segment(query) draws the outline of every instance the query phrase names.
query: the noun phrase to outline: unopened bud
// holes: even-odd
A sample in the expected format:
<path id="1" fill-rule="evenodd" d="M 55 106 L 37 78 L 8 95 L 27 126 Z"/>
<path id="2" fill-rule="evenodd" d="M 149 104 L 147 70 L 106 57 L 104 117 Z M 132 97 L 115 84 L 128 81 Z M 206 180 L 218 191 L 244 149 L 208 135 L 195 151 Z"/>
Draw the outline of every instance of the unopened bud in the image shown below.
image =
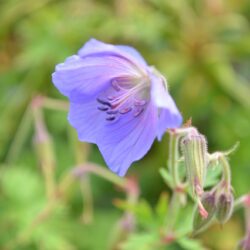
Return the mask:
<path id="1" fill-rule="evenodd" d="M 182 150 L 184 158 L 184 162 L 185 164 L 188 177 L 189 184 L 190 184 L 193 190 L 193 194 L 199 196 L 200 198 L 203 192 L 203 185 L 205 181 L 206 176 L 207 162 L 207 145 L 205 137 L 203 135 L 196 133 L 192 133 L 194 134 L 189 134 L 183 138 L 182 143 Z"/>
<path id="2" fill-rule="evenodd" d="M 202 231 L 207 228 L 207 227 L 210 223 L 216 211 L 216 200 L 215 193 L 208 192 L 204 192 L 201 198 L 201 202 L 203 206 L 207 213 L 207 215 L 206 217 L 201 214 L 199 206 L 196 209 L 194 213 L 193 224 L 193 230 L 195 234 L 196 234 Z"/>
<path id="3" fill-rule="evenodd" d="M 221 193 L 217 201 L 217 205 L 216 203 L 217 208 L 216 215 L 216 219 L 222 224 L 226 223 L 230 218 L 232 214 L 233 211 L 234 201 L 233 195 L 231 193 L 227 194 L 225 193 Z"/>

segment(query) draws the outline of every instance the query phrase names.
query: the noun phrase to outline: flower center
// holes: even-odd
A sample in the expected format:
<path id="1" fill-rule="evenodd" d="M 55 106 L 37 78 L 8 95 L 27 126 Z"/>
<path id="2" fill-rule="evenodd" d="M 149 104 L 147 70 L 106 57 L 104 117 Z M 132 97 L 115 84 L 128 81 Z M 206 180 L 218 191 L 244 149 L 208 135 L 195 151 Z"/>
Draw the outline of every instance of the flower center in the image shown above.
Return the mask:
<path id="1" fill-rule="evenodd" d="M 136 117 L 143 113 L 150 98 L 150 80 L 146 77 L 130 78 L 132 77 L 119 77 L 111 80 L 111 87 L 100 95 L 97 99 L 98 104 L 99 104 L 97 108 L 101 111 L 105 112 L 107 114 L 106 119 L 108 121 L 113 121 L 122 115 L 132 112 L 133 116 Z"/>

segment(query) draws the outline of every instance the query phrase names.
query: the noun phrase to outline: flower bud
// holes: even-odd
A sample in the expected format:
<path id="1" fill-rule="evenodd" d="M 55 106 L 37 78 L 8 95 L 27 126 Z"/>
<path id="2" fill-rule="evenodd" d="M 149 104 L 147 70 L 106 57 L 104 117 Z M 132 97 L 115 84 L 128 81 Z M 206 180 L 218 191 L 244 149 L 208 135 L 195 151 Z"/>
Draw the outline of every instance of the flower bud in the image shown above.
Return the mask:
<path id="1" fill-rule="evenodd" d="M 216 200 L 215 193 L 209 192 L 204 192 L 201 198 L 201 202 L 203 206 L 207 213 L 207 216 L 205 217 L 200 213 L 200 209 L 198 205 L 194 213 L 193 222 L 193 230 L 195 234 L 196 234 L 204 230 L 210 223 L 211 222 L 216 211 Z"/>
<path id="2" fill-rule="evenodd" d="M 207 164 L 207 145 L 205 137 L 203 135 L 196 133 L 191 133 L 193 134 L 189 134 L 183 138 L 182 143 L 182 152 L 184 157 L 184 161 L 186 168 L 189 184 L 190 184 L 192 188 L 193 194 L 198 196 L 199 197 L 202 195 L 203 191 L 203 185 L 205 181 Z"/>
<path id="3" fill-rule="evenodd" d="M 226 223 L 229 219 L 231 216 L 233 211 L 234 201 L 233 195 L 230 192 L 229 194 L 225 193 L 221 193 L 219 197 L 218 198 L 216 206 L 217 206 L 216 217 L 217 220 L 222 224 Z"/>

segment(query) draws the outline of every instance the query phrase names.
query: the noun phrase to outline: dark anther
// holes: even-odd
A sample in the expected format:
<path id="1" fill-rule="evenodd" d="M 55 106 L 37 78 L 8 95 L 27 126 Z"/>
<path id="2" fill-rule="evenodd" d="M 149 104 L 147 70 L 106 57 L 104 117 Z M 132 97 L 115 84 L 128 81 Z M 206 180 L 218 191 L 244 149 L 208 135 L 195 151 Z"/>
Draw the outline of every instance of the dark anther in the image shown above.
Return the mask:
<path id="1" fill-rule="evenodd" d="M 106 112 L 106 113 L 110 115 L 117 114 L 119 112 L 116 110 L 110 110 Z"/>
<path id="2" fill-rule="evenodd" d="M 107 111 L 109 108 L 106 106 L 98 106 L 97 109 L 101 111 Z"/>
<path id="3" fill-rule="evenodd" d="M 95 99 L 100 103 L 104 105 L 108 105 L 107 106 L 111 107 L 111 104 L 107 101 L 103 100 L 99 98 Z"/>
<path id="4" fill-rule="evenodd" d="M 106 117 L 106 120 L 108 121 L 112 121 L 117 117 L 113 115 Z"/>

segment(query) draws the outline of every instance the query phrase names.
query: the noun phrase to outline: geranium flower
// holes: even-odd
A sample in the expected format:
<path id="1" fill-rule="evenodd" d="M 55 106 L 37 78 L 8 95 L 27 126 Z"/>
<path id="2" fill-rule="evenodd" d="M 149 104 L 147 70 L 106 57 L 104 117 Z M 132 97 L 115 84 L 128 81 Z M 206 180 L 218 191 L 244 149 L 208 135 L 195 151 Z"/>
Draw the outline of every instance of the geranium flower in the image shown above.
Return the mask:
<path id="1" fill-rule="evenodd" d="M 156 136 L 160 140 L 165 131 L 169 128 L 175 128 L 181 125 L 182 118 L 172 98 L 169 94 L 167 88 L 166 81 L 163 76 L 152 67 L 148 66 L 140 54 L 133 47 L 119 45 L 115 46 L 91 39 L 79 50 L 78 54 L 67 58 L 64 63 L 58 64 L 52 76 L 54 84 L 62 94 L 68 97 L 70 102 L 70 108 L 68 118 L 71 125 L 77 130 L 78 134 L 79 140 L 97 144 L 107 164 L 111 170 L 121 176 L 125 174 L 132 163 L 142 158 L 149 150 Z"/>

